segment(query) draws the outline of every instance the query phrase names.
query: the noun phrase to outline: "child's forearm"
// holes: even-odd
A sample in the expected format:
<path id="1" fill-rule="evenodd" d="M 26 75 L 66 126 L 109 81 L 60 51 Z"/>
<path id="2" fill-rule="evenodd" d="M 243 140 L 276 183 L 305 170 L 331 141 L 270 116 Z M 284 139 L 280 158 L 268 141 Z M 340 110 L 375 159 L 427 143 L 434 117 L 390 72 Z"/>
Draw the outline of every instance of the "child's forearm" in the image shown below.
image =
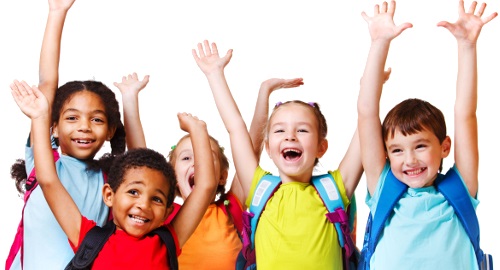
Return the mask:
<path id="1" fill-rule="evenodd" d="M 61 38 L 66 15 L 68 10 L 51 10 L 49 13 L 44 34 L 40 55 L 39 68 L 39 88 L 47 98 L 50 104 L 52 104 L 56 90 L 58 86 L 58 72 L 60 56 Z"/>
<path id="2" fill-rule="evenodd" d="M 124 120 L 124 124 L 126 135 L 126 140 L 128 149 L 130 149 L 146 147 L 146 142 L 143 127 L 140 119 L 139 104 L 138 97 L 138 93 L 133 93 L 135 94 L 123 95 L 122 100 Z"/>

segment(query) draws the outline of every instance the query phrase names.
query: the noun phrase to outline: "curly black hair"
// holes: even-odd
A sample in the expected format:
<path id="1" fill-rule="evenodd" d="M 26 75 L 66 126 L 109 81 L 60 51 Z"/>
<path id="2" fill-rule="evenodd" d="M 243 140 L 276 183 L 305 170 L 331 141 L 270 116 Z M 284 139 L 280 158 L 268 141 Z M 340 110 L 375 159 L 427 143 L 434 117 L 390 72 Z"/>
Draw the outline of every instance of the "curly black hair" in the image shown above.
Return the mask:
<path id="1" fill-rule="evenodd" d="M 51 123 L 53 124 L 58 122 L 60 118 L 62 108 L 74 94 L 84 91 L 88 91 L 94 93 L 100 97 L 105 107 L 105 111 L 109 124 L 109 128 L 116 128 L 114 135 L 110 141 L 112 151 L 103 155 L 99 160 L 86 160 L 88 170 L 96 171 L 101 170 L 107 174 L 115 156 L 124 152 L 126 147 L 125 134 L 125 130 L 121 118 L 119 104 L 113 91 L 100 81 L 71 81 L 59 87 L 56 91 L 52 108 Z M 15 163 L 11 167 L 11 176 L 15 181 L 17 190 L 22 194 L 25 190 L 25 185 L 27 177 L 25 162 L 23 159 L 17 159 Z M 57 146 L 59 141 L 54 137 Z"/>
<path id="2" fill-rule="evenodd" d="M 123 154 L 116 157 L 109 172 L 108 179 L 108 183 L 113 191 L 116 192 L 119 187 L 123 182 L 125 173 L 130 169 L 140 167 L 145 167 L 160 171 L 165 177 L 168 180 L 169 188 L 167 196 L 167 207 L 170 207 L 174 201 L 177 181 L 173 166 L 169 163 L 163 155 L 151 149 L 145 148 L 136 148 L 128 151 Z"/>

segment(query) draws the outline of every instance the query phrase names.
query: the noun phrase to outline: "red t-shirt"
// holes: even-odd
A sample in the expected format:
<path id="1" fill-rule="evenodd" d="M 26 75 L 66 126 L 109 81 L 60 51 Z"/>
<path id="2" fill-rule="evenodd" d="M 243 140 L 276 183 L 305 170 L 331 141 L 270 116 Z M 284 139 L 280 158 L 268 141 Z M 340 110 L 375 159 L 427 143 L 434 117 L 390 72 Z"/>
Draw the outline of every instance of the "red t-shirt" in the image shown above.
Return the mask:
<path id="1" fill-rule="evenodd" d="M 160 237 L 156 235 L 144 237 L 140 239 L 129 235 L 124 231 L 117 229 L 110 237 L 101 250 L 94 262 L 92 269 L 101 269 L 105 270 L 114 269 L 169 269 L 168 260 L 167 249 Z M 75 247 L 70 243 L 75 253 L 83 239 L 89 230 L 96 226 L 96 223 L 82 216 L 82 221 L 79 239 L 79 245 Z M 170 225 L 165 225 L 173 235 L 176 248 L 176 253 L 178 257 L 181 252 L 176 234 L 174 230 Z"/>

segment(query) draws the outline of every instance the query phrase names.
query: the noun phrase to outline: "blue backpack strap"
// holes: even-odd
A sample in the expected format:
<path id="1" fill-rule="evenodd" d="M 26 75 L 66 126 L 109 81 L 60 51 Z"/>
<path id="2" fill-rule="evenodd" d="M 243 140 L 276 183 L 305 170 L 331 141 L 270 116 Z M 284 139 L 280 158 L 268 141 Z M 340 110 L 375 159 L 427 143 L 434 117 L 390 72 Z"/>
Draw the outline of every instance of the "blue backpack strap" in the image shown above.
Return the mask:
<path id="1" fill-rule="evenodd" d="M 249 206 L 248 211 L 244 211 L 242 215 L 242 249 L 239 253 L 236 262 L 236 270 L 243 270 L 256 269 L 255 242 L 255 233 L 258 221 L 269 199 L 281 183 L 281 178 L 267 174 L 266 173 L 258 182 Z"/>
<path id="2" fill-rule="evenodd" d="M 450 169 L 445 176 L 441 175 L 436 179 L 436 187 L 439 192 L 441 192 L 454 209 L 456 214 L 470 239 L 473 246 L 480 269 L 481 269 L 481 263 L 483 260 L 484 254 L 479 245 L 480 241 L 480 234 L 478 218 L 469 197 L 469 194 L 455 169 Z"/>
<path id="3" fill-rule="evenodd" d="M 281 183 L 281 179 L 277 176 L 266 174 L 259 181 L 255 189 L 253 197 L 249 207 L 249 211 L 253 214 L 250 224 L 251 228 L 251 236 L 250 238 L 252 249 L 254 248 L 255 234 L 257 224 L 261 214 L 264 209 L 267 202 L 271 196 L 277 188 Z"/>
<path id="4" fill-rule="evenodd" d="M 351 237 L 351 226 L 350 217 L 345 206 L 337 185 L 333 177 L 330 173 L 322 175 L 314 176 L 311 181 L 318 193 L 328 211 L 326 216 L 330 222 L 334 224 L 337 234 L 340 247 L 343 249 L 344 264 L 344 269 L 355 269 L 358 264 L 358 256 L 354 253 L 358 252 L 354 243 Z"/>
<path id="5" fill-rule="evenodd" d="M 340 194 L 337 186 L 331 174 L 327 174 L 319 175 L 313 177 L 311 181 L 318 193 L 328 211 L 327 217 L 335 226 L 338 235 L 338 239 L 341 247 L 344 247 L 345 242 L 344 239 L 344 234 L 341 228 L 341 222 L 345 221 L 348 226 L 348 217 L 345 213 L 345 208 Z M 336 209 L 341 209 L 345 215 L 343 215 Z"/>
<path id="6" fill-rule="evenodd" d="M 377 206 L 375 215 L 372 219 L 372 214 L 370 213 L 367 221 L 361 258 L 360 269 L 369 269 L 370 259 L 374 251 L 386 221 L 393 211 L 396 204 L 408 187 L 394 176 L 391 170 L 389 170 L 386 177 Z"/>

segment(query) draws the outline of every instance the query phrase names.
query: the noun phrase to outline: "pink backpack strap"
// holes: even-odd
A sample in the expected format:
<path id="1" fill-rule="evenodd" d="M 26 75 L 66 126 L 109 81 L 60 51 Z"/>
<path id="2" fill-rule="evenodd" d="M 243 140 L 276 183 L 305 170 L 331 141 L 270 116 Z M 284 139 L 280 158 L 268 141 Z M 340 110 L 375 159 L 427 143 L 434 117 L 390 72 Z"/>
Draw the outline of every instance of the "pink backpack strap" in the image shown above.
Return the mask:
<path id="1" fill-rule="evenodd" d="M 26 190 L 24 194 L 24 205 L 22 210 L 22 214 L 20 222 L 18 226 L 14 240 L 11 246 L 9 254 L 6 261 L 5 269 L 9 270 L 19 250 L 21 250 L 21 267 L 23 263 L 23 250 L 24 222 L 23 224 L 24 211 L 26 204 L 32 192 L 38 185 L 36 178 L 35 168 L 33 168 L 31 172 L 26 181 Z M 59 158 L 59 154 L 57 149 L 52 149 L 53 156 L 55 163 Z"/>

